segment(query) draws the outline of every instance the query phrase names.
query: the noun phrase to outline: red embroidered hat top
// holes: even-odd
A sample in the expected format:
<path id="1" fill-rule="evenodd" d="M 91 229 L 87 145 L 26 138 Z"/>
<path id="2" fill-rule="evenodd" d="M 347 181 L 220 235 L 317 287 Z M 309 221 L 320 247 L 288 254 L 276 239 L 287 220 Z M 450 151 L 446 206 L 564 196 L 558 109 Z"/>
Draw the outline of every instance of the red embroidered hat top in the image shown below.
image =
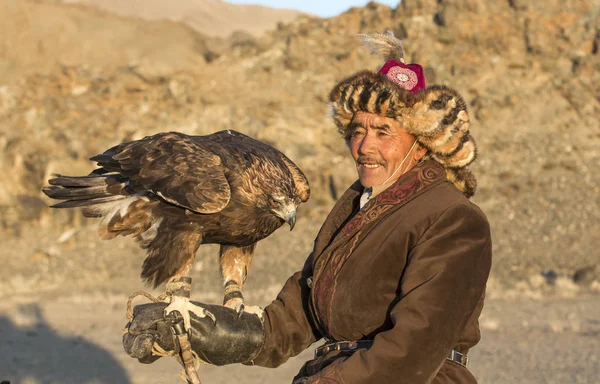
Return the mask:
<path id="1" fill-rule="evenodd" d="M 379 71 L 379 73 L 386 75 L 389 79 L 401 87 L 411 92 L 416 92 L 426 87 L 424 72 L 422 66 L 418 64 L 405 64 L 397 60 L 389 59 Z"/>

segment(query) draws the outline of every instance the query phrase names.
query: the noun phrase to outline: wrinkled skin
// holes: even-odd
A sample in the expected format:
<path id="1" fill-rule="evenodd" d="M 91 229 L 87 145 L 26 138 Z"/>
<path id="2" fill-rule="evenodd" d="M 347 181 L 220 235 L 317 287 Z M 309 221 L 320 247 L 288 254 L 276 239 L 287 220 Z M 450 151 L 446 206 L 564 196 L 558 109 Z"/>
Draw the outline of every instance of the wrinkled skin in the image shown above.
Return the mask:
<path id="1" fill-rule="evenodd" d="M 351 154 L 356 163 L 357 171 L 361 184 L 366 187 L 390 185 L 411 168 L 425 155 L 426 149 L 417 144 L 413 149 L 412 147 L 416 139 L 405 130 L 397 120 L 371 113 L 358 111 L 350 124 L 351 132 L 348 143 Z"/>

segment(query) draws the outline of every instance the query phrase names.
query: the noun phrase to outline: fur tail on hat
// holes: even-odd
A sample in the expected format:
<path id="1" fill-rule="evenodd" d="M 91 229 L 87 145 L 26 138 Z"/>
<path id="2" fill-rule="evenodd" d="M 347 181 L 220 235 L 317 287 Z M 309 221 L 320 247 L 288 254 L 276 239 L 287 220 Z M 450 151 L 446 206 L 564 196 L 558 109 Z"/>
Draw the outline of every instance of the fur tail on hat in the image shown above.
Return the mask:
<path id="1" fill-rule="evenodd" d="M 404 51 L 401 40 L 396 38 L 391 30 L 387 30 L 385 34 L 380 33 L 366 34 L 360 34 L 358 35 L 361 39 L 365 47 L 366 47 L 370 50 L 372 54 L 381 56 L 386 60 L 395 59 L 404 62 Z"/>
<path id="2" fill-rule="evenodd" d="M 477 188 L 477 182 L 475 177 L 467 166 L 463 168 L 445 168 L 448 181 L 452 184 L 467 197 L 469 198 L 473 196 Z"/>

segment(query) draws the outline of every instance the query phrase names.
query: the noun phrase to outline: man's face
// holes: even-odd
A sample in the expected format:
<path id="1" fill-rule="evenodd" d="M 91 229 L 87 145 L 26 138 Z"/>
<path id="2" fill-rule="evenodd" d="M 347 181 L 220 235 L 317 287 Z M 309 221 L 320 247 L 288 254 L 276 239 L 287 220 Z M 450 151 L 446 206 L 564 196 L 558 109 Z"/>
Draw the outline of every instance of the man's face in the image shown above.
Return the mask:
<path id="1" fill-rule="evenodd" d="M 414 166 L 417 162 L 427 151 L 423 148 L 416 147 L 398 171 L 394 174 L 394 171 L 399 167 L 416 139 L 411 135 L 394 119 L 380 116 L 376 114 L 359 111 L 355 113 L 350 126 L 351 130 L 348 144 L 352 155 L 356 163 L 358 174 L 361 183 L 365 188 L 383 184 L 393 173 L 394 177 L 388 181 L 393 182 L 401 175 Z"/>

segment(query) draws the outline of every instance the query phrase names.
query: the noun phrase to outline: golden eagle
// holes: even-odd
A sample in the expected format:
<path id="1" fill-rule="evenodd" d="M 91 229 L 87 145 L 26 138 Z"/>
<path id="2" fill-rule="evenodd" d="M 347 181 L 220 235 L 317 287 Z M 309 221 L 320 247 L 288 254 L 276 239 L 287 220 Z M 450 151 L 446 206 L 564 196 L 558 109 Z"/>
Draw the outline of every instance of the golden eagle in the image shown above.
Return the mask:
<path id="1" fill-rule="evenodd" d="M 140 276 L 154 287 L 188 275 L 199 245 L 213 243 L 220 244 L 220 264 L 225 290 L 224 305 L 236 309 L 240 314 L 244 310 L 242 289 L 257 241 L 268 236 L 285 222 L 294 228 L 297 205 L 309 199 L 309 184 L 304 174 L 293 162 L 277 149 L 236 131 L 226 130 L 203 136 L 191 136 L 176 132 L 162 133 L 118 145 L 90 159 L 96 161 L 99 167 L 87 176 L 68 176 L 56 175 L 43 190 L 48 197 L 65 201 L 52 206 L 56 208 L 81 207 L 85 217 L 102 217 L 98 230 L 103 239 L 110 239 L 120 235 L 131 235 L 147 253 Z"/>

